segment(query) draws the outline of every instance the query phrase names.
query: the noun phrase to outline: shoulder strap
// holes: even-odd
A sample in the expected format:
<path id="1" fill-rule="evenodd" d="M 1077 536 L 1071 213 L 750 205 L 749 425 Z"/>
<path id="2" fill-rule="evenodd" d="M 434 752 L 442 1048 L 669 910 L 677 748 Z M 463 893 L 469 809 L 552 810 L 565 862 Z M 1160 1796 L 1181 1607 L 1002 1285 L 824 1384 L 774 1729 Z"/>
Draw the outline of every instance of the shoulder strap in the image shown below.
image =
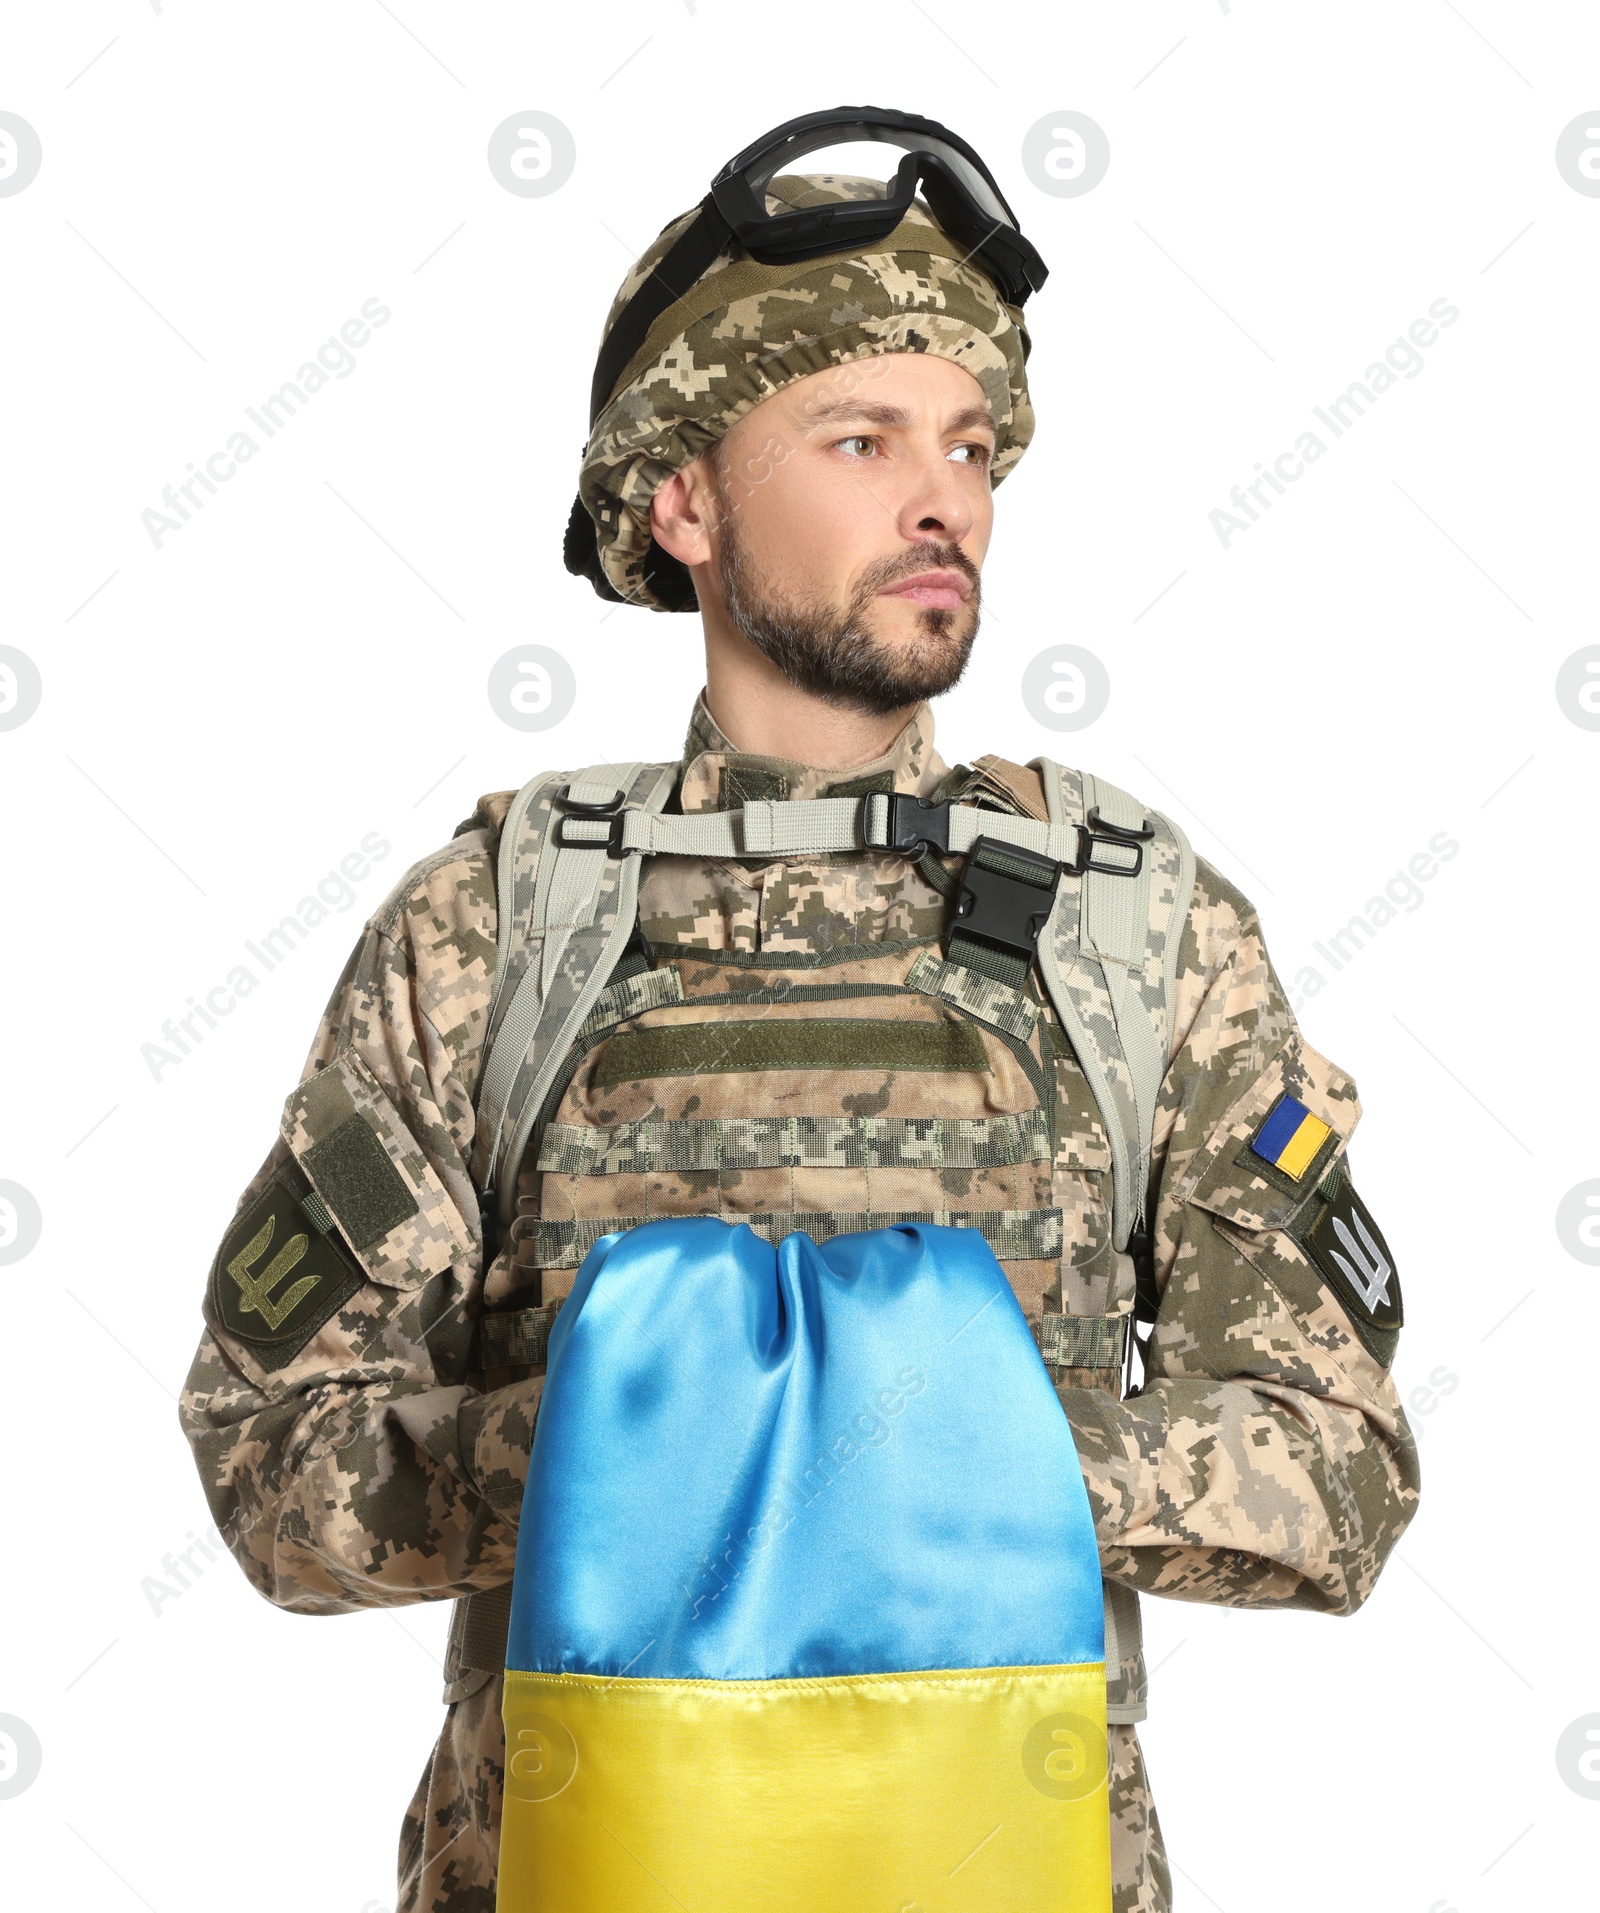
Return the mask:
<path id="1" fill-rule="evenodd" d="M 498 961 L 477 1091 L 472 1173 L 487 1210 L 492 1201 L 504 1226 L 514 1210 L 516 1169 L 539 1111 L 587 1016 L 623 956 L 635 925 L 641 859 L 620 853 L 619 822 L 623 815 L 656 816 L 674 788 L 679 765 L 633 763 L 537 777 L 518 792 L 502 829 L 498 862 Z"/>
<path id="2" fill-rule="evenodd" d="M 1038 958 L 1043 981 L 1083 1068 L 1107 1131 L 1113 1157 L 1113 1236 L 1119 1250 L 1144 1223 L 1156 1100 L 1171 1056 L 1173 992 L 1179 948 L 1194 890 L 1194 850 L 1180 826 L 1105 780 L 1041 759 L 1032 760 L 1043 779 L 1052 827 L 1100 826 L 1118 838 L 1140 841 L 1143 853 L 1135 876 L 1089 862 L 1078 883 L 1060 883 L 1051 915 L 1038 941 Z"/>

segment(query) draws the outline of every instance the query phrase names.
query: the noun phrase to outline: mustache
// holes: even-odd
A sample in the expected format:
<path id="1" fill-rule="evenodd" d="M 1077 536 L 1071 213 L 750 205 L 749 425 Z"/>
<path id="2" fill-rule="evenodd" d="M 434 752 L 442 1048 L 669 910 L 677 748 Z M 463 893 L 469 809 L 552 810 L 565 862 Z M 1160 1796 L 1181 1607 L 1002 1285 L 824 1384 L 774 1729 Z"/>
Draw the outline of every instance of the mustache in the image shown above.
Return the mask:
<path id="1" fill-rule="evenodd" d="M 975 600 L 980 586 L 979 569 L 957 545 L 930 543 L 913 552 L 886 558 L 870 569 L 858 587 L 858 601 L 864 603 L 888 586 L 931 569 L 943 569 L 958 573 L 969 581 Z"/>

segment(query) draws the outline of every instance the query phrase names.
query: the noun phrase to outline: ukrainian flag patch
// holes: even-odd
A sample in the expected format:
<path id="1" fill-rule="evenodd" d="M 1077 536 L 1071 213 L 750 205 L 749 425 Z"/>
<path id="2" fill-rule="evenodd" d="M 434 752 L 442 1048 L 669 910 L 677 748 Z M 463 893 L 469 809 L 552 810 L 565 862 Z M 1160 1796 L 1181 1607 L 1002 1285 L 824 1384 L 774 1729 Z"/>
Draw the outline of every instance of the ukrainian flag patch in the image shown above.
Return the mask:
<path id="1" fill-rule="evenodd" d="M 1300 1180 L 1331 1133 L 1330 1126 L 1315 1116 L 1295 1097 L 1284 1092 L 1275 1102 L 1251 1138 L 1249 1147 L 1253 1153 L 1292 1180 Z"/>

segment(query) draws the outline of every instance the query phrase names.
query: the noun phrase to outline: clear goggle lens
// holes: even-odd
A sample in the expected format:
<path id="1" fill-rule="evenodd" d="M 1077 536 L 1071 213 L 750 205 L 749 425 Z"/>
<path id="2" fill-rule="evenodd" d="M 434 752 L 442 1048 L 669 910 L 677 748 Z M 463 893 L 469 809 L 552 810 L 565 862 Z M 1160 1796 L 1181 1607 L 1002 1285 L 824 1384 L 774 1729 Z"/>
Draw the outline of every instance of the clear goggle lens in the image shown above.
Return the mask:
<path id="1" fill-rule="evenodd" d="M 979 210 L 993 222 L 1010 226 L 1012 219 L 981 172 L 959 151 L 935 137 L 885 134 L 881 137 L 844 137 L 812 147 L 796 140 L 783 154 L 755 162 L 743 172 L 757 203 L 764 203 L 764 190 L 772 178 L 784 173 L 836 174 L 873 179 L 879 184 L 881 197 L 887 197 L 891 182 L 881 174 L 897 172 L 903 153 L 925 151 L 937 155 L 961 183 Z M 891 157 L 883 153 L 884 146 L 896 149 Z"/>

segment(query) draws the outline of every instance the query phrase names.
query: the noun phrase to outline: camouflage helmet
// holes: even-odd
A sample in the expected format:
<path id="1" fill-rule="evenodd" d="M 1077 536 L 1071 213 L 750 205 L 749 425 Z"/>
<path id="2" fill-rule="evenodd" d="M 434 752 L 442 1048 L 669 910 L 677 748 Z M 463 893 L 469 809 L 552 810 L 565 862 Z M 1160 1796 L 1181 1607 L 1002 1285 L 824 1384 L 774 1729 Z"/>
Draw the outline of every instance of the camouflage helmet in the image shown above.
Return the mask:
<path id="1" fill-rule="evenodd" d="M 698 603 L 687 569 L 654 542 L 650 503 L 662 483 L 727 433 L 736 421 L 786 383 L 823 369 L 884 352 L 926 351 L 961 365 L 977 379 L 996 421 L 997 443 L 990 481 L 996 485 L 1019 461 L 1035 429 L 1024 370 L 1030 343 L 1020 307 L 1006 301 L 990 277 L 942 229 L 919 197 L 890 236 L 863 248 L 779 264 L 762 264 L 733 238 L 688 291 L 654 322 L 600 410 L 586 445 L 565 553 L 568 569 L 589 577 L 599 595 L 666 611 L 694 611 Z M 777 176 L 765 188 L 769 210 L 885 196 L 884 181 L 854 175 L 793 173 Z M 633 294 L 699 212 L 698 205 L 669 223 L 630 270 L 607 313 L 608 333 Z"/>

